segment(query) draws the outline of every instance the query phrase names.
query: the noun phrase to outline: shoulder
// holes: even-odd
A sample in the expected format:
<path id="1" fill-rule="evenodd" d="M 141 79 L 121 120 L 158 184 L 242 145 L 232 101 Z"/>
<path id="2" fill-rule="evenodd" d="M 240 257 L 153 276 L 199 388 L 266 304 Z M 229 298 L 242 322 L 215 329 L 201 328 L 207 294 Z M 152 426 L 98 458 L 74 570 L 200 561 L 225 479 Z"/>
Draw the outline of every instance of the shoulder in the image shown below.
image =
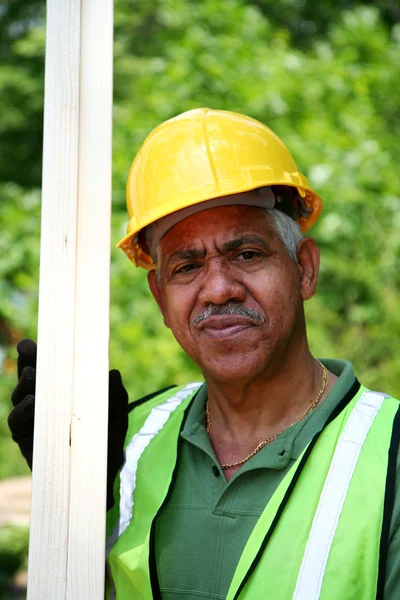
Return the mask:
<path id="1" fill-rule="evenodd" d="M 164 403 L 168 402 L 171 406 L 176 404 L 176 407 L 185 400 L 190 399 L 198 390 L 202 384 L 201 382 L 195 382 L 180 386 L 172 385 L 147 395 L 129 404 L 128 410 L 130 418 L 134 414 L 135 416 L 148 414 L 152 409 Z"/>
<path id="2" fill-rule="evenodd" d="M 191 383 L 181 386 L 170 386 L 147 395 L 130 404 L 128 410 L 128 429 L 126 439 L 128 442 L 145 427 L 146 429 L 153 427 L 155 423 L 160 423 L 164 424 L 168 419 L 168 415 L 176 410 L 185 410 L 187 405 L 195 395 L 202 383 Z"/>
<path id="3" fill-rule="evenodd" d="M 135 408 L 159 396 L 164 395 L 168 390 L 172 390 L 178 387 L 175 385 L 171 385 L 149 394 L 141 398 L 130 403 L 129 404 L 128 408 L 128 412 L 130 412 Z"/>

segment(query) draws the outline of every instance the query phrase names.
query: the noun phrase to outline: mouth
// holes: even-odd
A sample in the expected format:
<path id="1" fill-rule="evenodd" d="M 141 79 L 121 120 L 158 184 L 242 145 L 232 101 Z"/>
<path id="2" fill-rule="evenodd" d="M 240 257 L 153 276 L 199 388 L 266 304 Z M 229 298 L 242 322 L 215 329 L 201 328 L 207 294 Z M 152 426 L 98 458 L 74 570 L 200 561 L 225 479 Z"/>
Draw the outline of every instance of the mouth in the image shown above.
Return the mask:
<path id="1" fill-rule="evenodd" d="M 198 324 L 197 329 L 211 337 L 218 339 L 231 338 L 244 332 L 256 326 L 257 325 L 254 320 L 248 317 L 237 315 L 214 315 Z"/>

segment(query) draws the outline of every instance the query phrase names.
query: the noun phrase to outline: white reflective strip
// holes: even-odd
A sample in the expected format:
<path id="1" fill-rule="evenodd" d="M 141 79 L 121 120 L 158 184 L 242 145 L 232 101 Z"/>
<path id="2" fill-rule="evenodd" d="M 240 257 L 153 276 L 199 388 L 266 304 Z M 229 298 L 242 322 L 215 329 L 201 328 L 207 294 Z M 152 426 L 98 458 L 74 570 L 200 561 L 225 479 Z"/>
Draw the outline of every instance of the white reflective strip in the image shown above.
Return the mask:
<path id="1" fill-rule="evenodd" d="M 133 505 L 134 502 L 133 497 L 136 484 L 136 475 L 139 460 L 143 452 L 150 442 L 159 432 L 165 424 L 173 411 L 196 390 L 203 384 L 196 382 L 187 385 L 162 404 L 153 408 L 139 432 L 134 436 L 125 451 L 125 462 L 120 474 L 120 508 L 119 512 L 120 516 L 119 521 L 107 540 L 107 556 L 118 539 L 124 532 L 129 524 L 132 517 Z"/>
<path id="2" fill-rule="evenodd" d="M 292 600 L 315 600 L 319 598 L 328 557 L 352 476 L 353 476 L 360 452 L 370 428 L 386 396 L 373 392 L 364 392 L 354 408 L 337 444 L 325 483 L 320 498 L 305 551 L 294 594 Z"/>

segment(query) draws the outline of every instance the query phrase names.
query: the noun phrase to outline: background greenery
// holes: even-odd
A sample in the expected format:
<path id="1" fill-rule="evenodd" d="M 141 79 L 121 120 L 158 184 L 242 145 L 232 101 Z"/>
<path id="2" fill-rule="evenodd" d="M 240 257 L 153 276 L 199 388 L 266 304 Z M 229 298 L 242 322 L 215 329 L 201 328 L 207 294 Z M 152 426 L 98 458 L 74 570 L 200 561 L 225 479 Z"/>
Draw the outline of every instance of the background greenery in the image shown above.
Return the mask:
<path id="1" fill-rule="evenodd" d="M 324 214 L 312 232 L 322 251 L 322 265 L 318 296 L 307 304 L 310 344 L 316 355 L 345 358 L 353 362 L 362 383 L 400 396 L 400 237 L 400 188 L 398 170 L 400 162 L 400 7 L 390 1 L 311 0 L 115 0 L 115 51 L 113 177 L 113 243 L 125 233 L 124 184 L 130 164 L 145 135 L 161 121 L 193 107 L 207 106 L 246 113 L 266 123 L 284 139 L 301 169 L 324 200 Z M 23 337 L 36 337 L 39 254 L 42 123 L 45 28 L 45 3 L 41 1 L 7 0 L 0 6 L 0 103 L 3 111 L 0 123 L 0 445 L 0 478 L 28 472 L 10 438 L 6 422 L 10 406 L 10 393 L 15 383 L 15 343 Z M 200 375 L 164 327 L 147 289 L 145 273 L 135 269 L 120 251 L 112 250 L 111 335 L 111 366 L 121 370 L 131 400 L 170 383 L 183 383 Z"/>

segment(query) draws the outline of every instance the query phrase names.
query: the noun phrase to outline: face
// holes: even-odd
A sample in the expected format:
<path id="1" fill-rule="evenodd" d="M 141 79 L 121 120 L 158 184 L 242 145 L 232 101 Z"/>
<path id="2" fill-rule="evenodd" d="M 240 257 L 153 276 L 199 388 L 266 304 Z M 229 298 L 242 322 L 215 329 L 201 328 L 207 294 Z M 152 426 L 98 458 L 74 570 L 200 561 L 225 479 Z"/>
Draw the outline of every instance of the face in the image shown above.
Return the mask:
<path id="1" fill-rule="evenodd" d="M 150 288 L 163 314 L 165 323 L 172 331 L 180 345 L 201 368 L 205 376 L 224 381 L 246 382 L 258 377 L 269 376 L 280 366 L 287 365 L 291 353 L 299 351 L 306 343 L 303 302 L 314 294 L 318 269 L 318 251 L 310 238 L 306 238 L 298 245 L 299 264 L 292 259 L 263 211 L 259 208 L 240 206 L 215 207 L 193 215 L 180 222 L 165 234 L 159 246 L 160 264 L 159 282 L 154 271 L 149 274 Z"/>

